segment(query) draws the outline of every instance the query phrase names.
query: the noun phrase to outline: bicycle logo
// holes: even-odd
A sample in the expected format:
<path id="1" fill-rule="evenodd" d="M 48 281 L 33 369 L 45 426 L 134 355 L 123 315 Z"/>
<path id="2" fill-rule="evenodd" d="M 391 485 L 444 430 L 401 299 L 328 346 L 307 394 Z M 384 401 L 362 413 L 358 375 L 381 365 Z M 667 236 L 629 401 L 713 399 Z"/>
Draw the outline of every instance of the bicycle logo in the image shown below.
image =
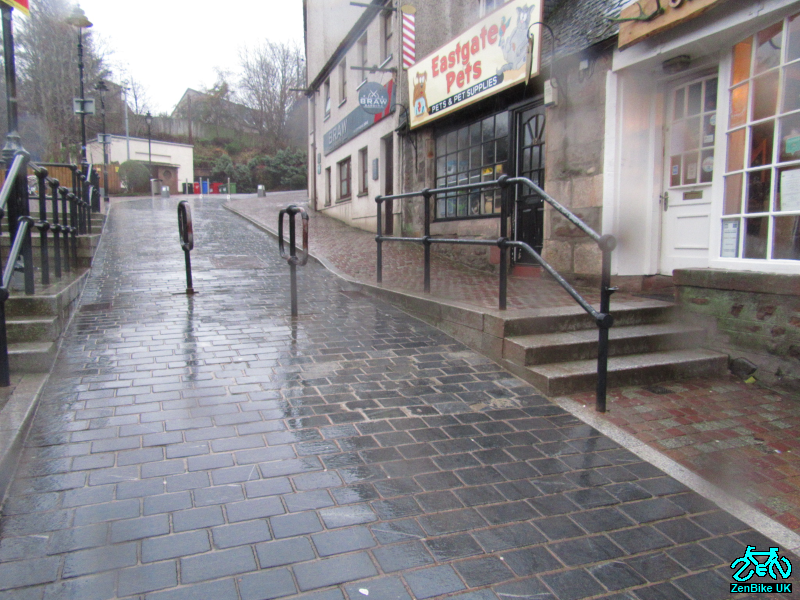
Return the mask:
<path id="1" fill-rule="evenodd" d="M 736 571 L 733 575 L 733 579 L 739 582 L 744 582 L 749 580 L 754 574 L 763 577 L 768 574 L 773 579 L 777 579 L 776 570 L 782 579 L 786 579 L 790 576 L 792 567 L 790 561 L 784 557 L 779 557 L 778 553 L 779 547 L 770 547 L 768 552 L 760 552 L 756 551 L 756 547 L 748 545 L 743 556 L 734 560 L 731 564 L 731 568 Z M 765 562 L 761 563 L 755 558 L 758 556 L 764 556 L 768 558 Z"/>

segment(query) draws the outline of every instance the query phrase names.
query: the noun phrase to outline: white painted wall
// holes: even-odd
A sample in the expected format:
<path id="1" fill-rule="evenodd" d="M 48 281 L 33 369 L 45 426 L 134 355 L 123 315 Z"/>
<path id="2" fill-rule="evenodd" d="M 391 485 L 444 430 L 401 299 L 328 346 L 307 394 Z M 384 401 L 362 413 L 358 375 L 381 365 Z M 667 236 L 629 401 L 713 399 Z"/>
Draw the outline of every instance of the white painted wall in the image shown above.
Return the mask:
<path id="1" fill-rule="evenodd" d="M 148 139 L 132 138 L 130 140 L 130 159 L 148 163 L 151 154 L 153 163 L 176 165 L 178 169 L 178 184 L 188 181 L 194 182 L 193 153 L 193 146 L 191 145 L 152 140 L 150 153 L 148 149 Z M 122 163 L 128 160 L 126 137 L 112 135 L 108 150 L 110 163 L 117 162 Z M 102 164 L 103 160 L 102 145 L 96 141 L 87 144 L 87 157 L 90 163 Z"/>
<path id="2" fill-rule="evenodd" d="M 358 44 L 354 44 L 345 56 L 347 67 L 347 99 L 343 102 L 339 101 L 340 71 L 336 65 L 330 73 L 331 109 L 329 117 L 325 118 L 323 84 L 309 103 L 309 162 L 310 174 L 309 197 L 313 196 L 316 187 L 316 208 L 352 226 L 375 232 L 377 208 L 374 200 L 377 195 L 385 193 L 384 176 L 385 169 L 381 140 L 388 135 L 394 135 L 393 177 L 395 194 L 400 192 L 399 155 L 400 141 L 393 132 L 397 125 L 400 108 L 326 156 L 324 152 L 324 135 L 358 106 L 358 88 L 362 80 L 361 72 L 349 69 L 350 65 L 361 65 Z M 309 80 L 314 79 L 325 62 L 349 31 L 363 9 L 359 8 L 352 20 L 348 21 L 349 12 L 336 17 L 349 25 L 344 32 L 328 23 L 323 26 L 315 21 L 314 31 L 322 31 L 326 39 L 324 46 L 328 52 L 324 57 L 316 56 L 320 48 L 315 48 L 309 58 Z M 366 29 L 368 64 L 373 65 L 381 63 L 381 20 L 378 14 Z M 351 200 L 336 204 L 338 176 L 337 163 L 351 156 L 352 180 Z M 368 148 L 369 173 L 367 194 L 359 195 L 359 149 Z M 309 7 L 318 7 L 316 19 L 332 6 L 338 6 L 339 0 L 308 0 Z M 326 190 L 325 169 L 331 167 L 332 193 L 331 207 L 324 207 Z M 386 85 L 392 77 L 392 73 L 368 73 L 366 80 Z M 372 180 L 372 161 L 379 157 L 379 180 Z M 396 27 L 392 43 L 399 48 L 400 33 Z M 386 66 L 391 67 L 399 64 L 396 51 L 394 57 Z M 309 51 L 312 51 L 311 22 L 309 18 Z M 393 212 L 399 215 L 401 202 L 395 202 Z M 317 154 L 321 156 L 319 174 L 317 170 Z M 328 36 L 341 35 L 331 44 Z M 395 221 L 396 232 L 401 225 Z M 398 102 L 401 94 L 396 90 Z"/>

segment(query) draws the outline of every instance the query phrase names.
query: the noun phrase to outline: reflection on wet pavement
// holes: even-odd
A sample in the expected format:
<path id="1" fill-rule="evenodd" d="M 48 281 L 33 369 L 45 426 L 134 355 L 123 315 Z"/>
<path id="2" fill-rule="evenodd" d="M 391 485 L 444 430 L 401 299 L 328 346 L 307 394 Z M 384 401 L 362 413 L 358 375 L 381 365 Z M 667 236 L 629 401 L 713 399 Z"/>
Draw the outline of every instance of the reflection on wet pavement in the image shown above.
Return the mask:
<path id="1" fill-rule="evenodd" d="M 484 357 L 393 308 L 364 297 L 314 263 L 298 270 L 300 317 L 289 319 L 288 270 L 272 239 L 220 208 L 217 200 L 192 200 L 195 235 L 193 258 L 195 296 L 187 296 L 173 200 L 121 202 L 113 209 L 82 304 L 110 303 L 106 310 L 78 312 L 67 334 L 4 506 L 0 539 L 0 598 L 236 598 L 395 599 L 444 597 L 474 600 L 517 598 L 724 598 L 729 594 L 730 564 L 749 544 L 765 550 L 772 542 L 552 403 Z"/>

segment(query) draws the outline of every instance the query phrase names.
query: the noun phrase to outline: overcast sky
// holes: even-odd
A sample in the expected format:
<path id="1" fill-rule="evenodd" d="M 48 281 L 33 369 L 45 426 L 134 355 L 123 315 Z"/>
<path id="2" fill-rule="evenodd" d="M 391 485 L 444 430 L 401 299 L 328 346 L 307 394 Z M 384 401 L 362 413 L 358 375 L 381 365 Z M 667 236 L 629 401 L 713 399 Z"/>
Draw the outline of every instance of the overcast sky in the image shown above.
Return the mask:
<path id="1" fill-rule="evenodd" d="M 238 71 L 238 52 L 244 46 L 254 46 L 266 40 L 278 42 L 295 41 L 302 49 L 303 35 L 302 0 L 80 0 L 80 6 L 94 25 L 92 31 L 112 51 L 111 62 L 114 72 L 113 80 L 119 82 L 124 69 L 146 89 L 151 110 L 156 113 L 171 112 L 188 86 L 197 89 L 213 85 L 216 79 L 215 67 L 234 72 Z"/>

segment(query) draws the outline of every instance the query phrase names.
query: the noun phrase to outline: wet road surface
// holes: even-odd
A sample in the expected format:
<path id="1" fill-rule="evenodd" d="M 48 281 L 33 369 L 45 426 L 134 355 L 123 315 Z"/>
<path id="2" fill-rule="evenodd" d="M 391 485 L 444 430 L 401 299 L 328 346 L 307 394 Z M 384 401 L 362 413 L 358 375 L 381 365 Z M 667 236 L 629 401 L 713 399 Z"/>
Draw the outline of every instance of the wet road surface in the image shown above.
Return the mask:
<path id="1" fill-rule="evenodd" d="M 47 385 L 0 520 L 0 600 L 142 598 L 149 600 L 305 598 L 319 600 L 456 598 L 460 600 L 723 598 L 729 596 L 733 562 L 750 544 L 762 551 L 775 544 L 539 395 L 488 360 L 436 330 L 360 293 L 313 262 L 298 270 L 300 317 L 289 319 L 288 270 L 274 240 L 220 207 L 220 199 L 192 200 L 196 249 L 192 254 L 196 295 L 188 297 L 177 233 L 176 200 L 130 201 L 114 205 L 79 311 L 65 337 L 57 365 Z"/>

